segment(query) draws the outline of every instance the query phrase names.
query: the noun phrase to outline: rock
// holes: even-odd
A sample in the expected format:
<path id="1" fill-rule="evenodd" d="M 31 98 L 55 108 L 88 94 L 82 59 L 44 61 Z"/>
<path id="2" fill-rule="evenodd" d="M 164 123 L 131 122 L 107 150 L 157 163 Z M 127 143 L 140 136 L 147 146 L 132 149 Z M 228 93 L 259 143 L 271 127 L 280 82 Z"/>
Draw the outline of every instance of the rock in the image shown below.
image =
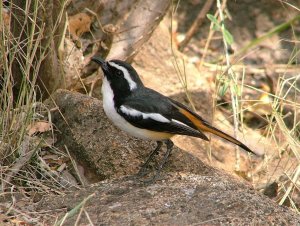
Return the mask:
<path id="1" fill-rule="evenodd" d="M 147 185 L 137 182 L 137 180 L 128 177 L 112 180 L 107 180 L 91 186 L 85 189 L 57 197 L 48 197 L 38 204 L 36 211 L 50 211 L 52 218 L 46 217 L 45 222 L 51 226 L 58 219 L 62 219 L 67 211 L 73 211 L 77 205 L 93 193 L 95 195 L 84 204 L 84 209 L 89 217 L 90 221 L 86 218 L 85 213 L 78 217 L 79 209 L 76 214 L 69 218 L 65 218 L 64 225 L 74 225 L 75 221 L 79 219 L 78 225 L 87 225 L 91 222 L 95 225 L 221 225 L 299 225 L 300 221 L 299 216 L 285 207 L 278 206 L 276 203 L 262 195 L 258 194 L 251 188 L 223 174 L 208 174 L 204 176 L 192 174 L 184 174 L 180 175 L 171 173 L 163 180 Z"/>
<path id="2" fill-rule="evenodd" d="M 265 196 L 256 192 L 250 185 L 243 183 L 235 178 L 204 163 L 192 155 L 175 147 L 162 174 L 161 179 L 149 184 L 141 183 L 134 175 L 138 170 L 140 165 L 150 152 L 151 141 L 143 141 L 129 137 L 124 133 L 115 128 L 107 119 L 102 109 L 102 101 L 84 95 L 63 90 L 59 90 L 51 97 L 59 109 L 52 114 L 53 122 L 58 130 L 58 144 L 67 146 L 70 153 L 75 156 L 76 160 L 85 167 L 85 172 L 90 182 L 104 180 L 96 184 L 90 185 L 77 191 L 70 192 L 64 195 L 44 197 L 42 201 L 33 205 L 37 212 L 51 211 L 51 215 L 42 215 L 42 221 L 52 225 L 57 219 L 62 219 L 69 210 L 72 214 L 64 220 L 64 225 L 74 225 L 76 220 L 79 225 L 87 225 L 90 221 L 95 225 L 180 225 L 219 224 L 250 225 L 269 224 L 296 225 L 300 224 L 299 216 L 287 208 L 280 206 Z M 91 197 L 84 205 L 85 214 L 79 215 L 80 203 L 88 197 Z M 48 101 L 51 109 L 52 104 Z"/>
<path id="3" fill-rule="evenodd" d="M 131 137 L 114 127 L 111 122 L 107 119 L 102 107 L 102 101 L 88 96 L 77 93 L 64 90 L 58 90 L 52 97 L 51 101 L 48 99 L 49 108 L 53 108 L 53 100 L 60 110 L 53 111 L 52 119 L 55 126 L 60 132 L 57 133 L 57 146 L 61 146 L 66 145 L 72 155 L 85 170 L 85 175 L 90 182 L 95 182 L 103 180 L 137 173 L 141 165 L 146 159 L 155 146 L 156 142 L 145 141 Z M 166 171 L 187 172 L 191 172 L 195 173 L 200 172 L 205 173 L 207 170 L 207 166 L 192 155 L 175 147 L 174 148 L 167 164 Z"/>

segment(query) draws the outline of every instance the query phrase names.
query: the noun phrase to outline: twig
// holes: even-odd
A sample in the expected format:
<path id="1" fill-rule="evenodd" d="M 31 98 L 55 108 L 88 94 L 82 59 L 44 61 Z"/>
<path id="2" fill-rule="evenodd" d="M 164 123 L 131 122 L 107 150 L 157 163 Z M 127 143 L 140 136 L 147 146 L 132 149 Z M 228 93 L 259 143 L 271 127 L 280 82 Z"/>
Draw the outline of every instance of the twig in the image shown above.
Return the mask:
<path id="1" fill-rule="evenodd" d="M 177 55 L 174 49 L 173 40 L 171 37 L 170 41 L 171 45 L 171 49 L 172 55 L 174 59 L 173 64 L 173 66 L 180 81 L 183 89 L 189 102 L 190 103 L 193 110 L 196 111 L 195 106 L 190 95 L 190 93 L 188 89 L 187 76 L 186 74 L 185 63 L 184 59 L 182 57 L 182 63 L 183 67 L 180 66 Z M 179 1 L 172 11 L 170 27 L 171 27 L 171 33 L 173 33 L 173 16 L 176 12 L 179 4 Z M 183 71 L 180 69 L 183 68 Z"/>
<path id="2" fill-rule="evenodd" d="M 200 62 L 199 67 L 198 65 L 199 71 L 201 71 L 202 67 L 202 65 L 209 49 L 208 49 L 210 44 L 213 39 L 213 38 L 215 31 L 213 28 L 213 24 L 212 22 L 209 30 L 209 33 L 207 39 L 207 40 L 204 47 L 202 56 Z M 223 1 L 223 3 L 221 7 L 223 12 L 224 8 L 225 10 L 226 5 L 226 1 Z M 216 18 L 218 15 L 218 9 L 217 11 L 214 15 Z"/>
<path id="3" fill-rule="evenodd" d="M 90 226 L 94 226 L 94 225 L 87 211 L 84 209 L 84 211 L 85 215 L 89 222 L 89 224 Z"/>
<path id="4" fill-rule="evenodd" d="M 74 224 L 74 226 L 78 226 L 79 224 L 79 222 L 81 218 L 84 208 L 80 208 L 80 211 Z"/>
<path id="5" fill-rule="evenodd" d="M 29 151 L 30 145 L 30 138 L 29 136 L 25 136 L 20 148 L 20 156 L 16 161 L 12 167 L 11 167 L 9 172 L 7 174 L 6 178 L 2 181 L 3 183 L 2 187 L 3 191 L 6 189 L 7 185 L 8 184 L 10 183 L 12 179 L 20 170 L 25 164 L 25 163 L 29 161 L 33 155 L 35 153 L 36 149 Z"/>
<path id="6" fill-rule="evenodd" d="M 290 20 L 275 27 L 263 35 L 253 40 L 240 49 L 235 55 L 237 57 L 241 56 L 241 55 L 246 53 L 249 49 L 260 44 L 263 41 L 268 38 L 289 28 L 295 21 L 300 20 L 300 15 L 298 15 L 296 16 Z"/>
<path id="7" fill-rule="evenodd" d="M 0 203 L 0 206 L 4 206 L 2 207 L 9 209 L 10 211 L 15 213 L 21 215 L 25 222 L 29 224 L 41 225 L 43 225 L 38 222 L 38 219 L 34 218 L 33 218 L 27 214 L 17 209 L 12 206 L 9 206 L 9 204 L 4 204 Z"/>
<path id="8" fill-rule="evenodd" d="M 186 34 L 186 35 L 183 41 L 179 44 L 178 49 L 179 47 L 179 51 L 183 51 L 183 50 L 189 42 L 195 33 L 202 24 L 205 18 L 207 13 L 211 7 L 214 2 L 214 0 L 210 0 L 206 1 L 198 16 Z"/>
<path id="9" fill-rule="evenodd" d="M 74 160 L 70 154 L 70 153 L 66 145 L 64 145 L 66 151 L 70 160 L 71 160 L 72 165 L 77 175 L 78 179 L 81 184 L 81 185 L 85 186 L 87 185 L 87 181 L 85 177 L 83 177 L 85 176 L 81 174 L 77 166 L 77 164 L 75 160 Z"/>
<path id="10" fill-rule="evenodd" d="M 243 72 L 244 69 L 246 69 L 247 73 L 256 74 L 265 74 L 270 70 L 275 73 L 280 74 L 288 73 L 295 74 L 300 71 L 300 66 L 298 65 L 277 64 L 269 65 L 253 65 L 233 64 L 229 66 L 236 72 Z M 220 71 L 220 68 L 225 68 L 224 73 L 223 71 L 222 75 L 226 73 L 228 70 L 228 68 L 226 68 L 226 65 L 215 64 L 204 62 L 202 67 L 208 68 L 208 70 L 213 72 L 218 71 Z"/>
<path id="11" fill-rule="evenodd" d="M 296 183 L 299 178 L 300 172 L 300 165 L 298 165 L 298 168 L 297 166 L 296 171 L 291 181 L 292 182 L 283 196 L 279 203 L 279 205 L 282 205 L 286 199 L 287 198 L 294 187 Z"/>
<path id="12" fill-rule="evenodd" d="M 94 196 L 95 196 L 95 193 L 94 193 L 90 195 L 81 202 L 71 210 L 65 214 L 65 216 L 60 220 L 56 223 L 55 222 L 55 226 L 59 226 L 63 225 L 63 224 L 67 218 L 69 218 L 75 215 L 78 211 L 79 210 L 83 207 L 88 200 Z"/>
<path id="13" fill-rule="evenodd" d="M 221 28 L 221 29 L 223 36 L 223 41 L 225 53 L 226 63 L 227 67 L 229 68 L 228 73 L 230 75 L 229 80 L 230 78 L 230 85 L 231 97 L 233 114 L 234 128 L 234 137 L 238 136 L 237 135 L 239 121 L 238 120 L 238 109 L 239 105 L 237 97 L 237 95 L 235 95 L 234 86 L 237 85 L 237 80 L 234 74 L 234 72 L 231 66 L 230 58 L 229 53 L 229 47 L 226 40 L 225 39 L 225 27 L 223 22 Z M 236 159 L 235 170 L 238 171 L 240 170 L 240 152 L 237 146 L 236 148 Z M 222 9 L 220 0 L 217 0 L 217 6 L 219 13 L 221 21 L 222 22 L 224 21 L 224 17 Z M 226 0 L 223 1 L 226 2 Z"/>

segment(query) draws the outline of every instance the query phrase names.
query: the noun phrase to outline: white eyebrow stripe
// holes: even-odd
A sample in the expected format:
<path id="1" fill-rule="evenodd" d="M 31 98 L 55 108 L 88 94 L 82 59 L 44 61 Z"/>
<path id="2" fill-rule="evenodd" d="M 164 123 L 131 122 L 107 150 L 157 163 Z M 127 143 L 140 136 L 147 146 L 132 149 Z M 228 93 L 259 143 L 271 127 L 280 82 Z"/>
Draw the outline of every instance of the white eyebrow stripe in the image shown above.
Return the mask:
<path id="1" fill-rule="evenodd" d="M 150 118 L 156 121 L 158 121 L 164 123 L 168 123 L 171 121 L 160 114 L 156 113 L 144 113 L 140 111 L 136 110 L 132 108 L 127 107 L 123 105 L 120 108 L 120 109 L 123 113 L 134 117 L 137 116 L 142 116 L 144 120 Z"/>
<path id="2" fill-rule="evenodd" d="M 133 81 L 128 71 L 125 67 L 119 65 L 113 62 L 108 62 L 109 65 L 118 69 L 122 71 L 124 75 L 124 77 L 127 81 L 129 85 L 131 91 L 132 90 L 137 88 L 137 86 L 136 82 Z"/>

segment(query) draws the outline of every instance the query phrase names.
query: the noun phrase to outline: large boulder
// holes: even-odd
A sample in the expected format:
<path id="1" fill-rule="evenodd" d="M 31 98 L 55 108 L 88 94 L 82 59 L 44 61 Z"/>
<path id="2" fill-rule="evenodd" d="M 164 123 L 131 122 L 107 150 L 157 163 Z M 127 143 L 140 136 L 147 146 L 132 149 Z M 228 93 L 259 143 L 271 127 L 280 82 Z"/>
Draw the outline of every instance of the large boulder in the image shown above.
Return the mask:
<path id="1" fill-rule="evenodd" d="M 51 211 L 52 215 L 44 215 L 44 221 L 50 224 L 65 216 L 64 225 L 72 225 L 76 222 L 85 225 L 91 222 L 95 225 L 154 225 L 195 225 L 204 224 L 208 225 L 229 224 L 248 225 L 267 224 L 300 225 L 299 216 L 287 208 L 280 206 L 268 198 L 255 191 L 252 186 L 206 164 L 192 155 L 178 148 L 174 148 L 174 151 L 169 159 L 160 179 L 155 182 L 146 184 L 142 182 L 134 175 L 138 170 L 141 164 L 153 147 L 151 142 L 138 140 L 128 136 L 114 127 L 107 119 L 103 111 L 101 101 L 84 95 L 63 90 L 58 90 L 52 98 L 58 110 L 53 113 L 53 122 L 58 130 L 58 145 L 65 145 L 75 158 L 85 168 L 85 174 L 90 181 L 102 181 L 85 187 L 80 190 L 69 192 L 65 195 L 44 197 L 42 201 L 35 205 L 35 211 Z"/>

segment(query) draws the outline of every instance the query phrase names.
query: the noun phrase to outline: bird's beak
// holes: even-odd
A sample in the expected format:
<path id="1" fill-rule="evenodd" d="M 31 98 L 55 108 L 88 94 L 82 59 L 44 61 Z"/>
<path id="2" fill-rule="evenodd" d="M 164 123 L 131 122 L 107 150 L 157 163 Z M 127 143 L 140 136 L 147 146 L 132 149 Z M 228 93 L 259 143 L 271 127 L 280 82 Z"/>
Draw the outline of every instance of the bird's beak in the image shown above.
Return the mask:
<path id="1" fill-rule="evenodd" d="M 90 59 L 100 65 L 103 71 L 108 71 L 108 66 L 106 61 L 99 57 L 92 57 L 92 59 Z"/>

